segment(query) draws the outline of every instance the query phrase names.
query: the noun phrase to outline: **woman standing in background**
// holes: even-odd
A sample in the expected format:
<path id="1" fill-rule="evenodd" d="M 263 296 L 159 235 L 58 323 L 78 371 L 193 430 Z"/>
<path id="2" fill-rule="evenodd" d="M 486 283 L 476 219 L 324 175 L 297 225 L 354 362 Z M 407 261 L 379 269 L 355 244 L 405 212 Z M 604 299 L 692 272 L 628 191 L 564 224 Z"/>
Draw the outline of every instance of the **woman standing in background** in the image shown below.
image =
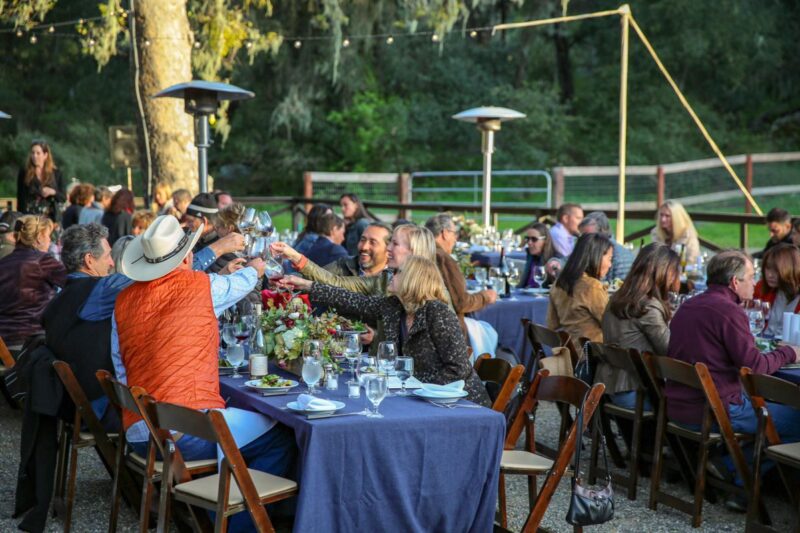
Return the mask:
<path id="1" fill-rule="evenodd" d="M 34 140 L 31 145 L 28 159 L 25 167 L 19 171 L 17 183 L 17 211 L 27 214 L 44 214 L 54 221 L 59 217 L 58 204 L 64 202 L 66 198 L 62 175 L 59 169 L 55 166 L 49 146 L 44 140 Z"/>

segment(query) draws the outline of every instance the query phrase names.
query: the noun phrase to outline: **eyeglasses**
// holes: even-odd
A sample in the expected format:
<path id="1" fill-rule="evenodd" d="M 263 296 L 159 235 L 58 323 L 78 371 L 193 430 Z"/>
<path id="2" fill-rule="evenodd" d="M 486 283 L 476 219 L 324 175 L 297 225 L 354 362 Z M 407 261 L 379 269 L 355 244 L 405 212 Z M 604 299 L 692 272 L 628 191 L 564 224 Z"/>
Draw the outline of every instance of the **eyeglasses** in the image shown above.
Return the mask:
<path id="1" fill-rule="evenodd" d="M 535 243 L 537 242 L 546 240 L 546 237 L 536 236 L 526 236 L 525 239 L 526 241 Z"/>

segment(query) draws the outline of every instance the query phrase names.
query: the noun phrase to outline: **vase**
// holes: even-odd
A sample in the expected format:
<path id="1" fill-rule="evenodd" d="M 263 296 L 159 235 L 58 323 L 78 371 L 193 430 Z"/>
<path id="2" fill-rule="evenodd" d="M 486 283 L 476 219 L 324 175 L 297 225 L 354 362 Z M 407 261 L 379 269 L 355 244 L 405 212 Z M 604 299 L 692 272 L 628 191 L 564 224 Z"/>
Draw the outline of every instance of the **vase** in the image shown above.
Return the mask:
<path id="1" fill-rule="evenodd" d="M 298 358 L 286 361 L 286 366 L 283 368 L 288 372 L 298 377 L 302 377 L 302 372 L 303 362 L 302 357 L 298 357 Z"/>

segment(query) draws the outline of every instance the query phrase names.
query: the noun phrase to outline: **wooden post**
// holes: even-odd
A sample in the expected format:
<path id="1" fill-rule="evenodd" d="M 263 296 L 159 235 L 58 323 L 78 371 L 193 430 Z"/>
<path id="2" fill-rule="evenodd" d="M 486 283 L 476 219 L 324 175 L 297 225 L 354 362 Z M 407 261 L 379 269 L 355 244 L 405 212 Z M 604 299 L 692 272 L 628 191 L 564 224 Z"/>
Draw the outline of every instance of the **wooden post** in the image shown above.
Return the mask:
<path id="1" fill-rule="evenodd" d="M 657 195 L 656 210 L 660 208 L 663 204 L 665 200 L 665 173 L 662 166 L 659 165 L 657 169 Z"/>
<path id="2" fill-rule="evenodd" d="M 398 202 L 402 204 L 411 204 L 411 175 L 408 173 L 400 173 L 398 176 Z M 411 220 L 412 214 L 410 209 L 401 208 L 398 212 L 398 218 Z"/>
<path id="3" fill-rule="evenodd" d="M 630 7 L 626 4 L 620 7 L 621 19 L 621 52 L 620 75 L 620 104 L 619 127 L 619 167 L 618 190 L 618 210 L 616 228 L 616 240 L 620 243 L 624 242 L 626 182 L 626 140 L 627 118 L 627 106 L 629 39 Z"/>
<path id="4" fill-rule="evenodd" d="M 563 167 L 555 167 L 553 173 L 553 193 L 551 199 L 552 205 L 547 207 L 556 208 L 564 203 L 564 181 L 565 177 Z"/>
<path id="5" fill-rule="evenodd" d="M 753 163 L 751 154 L 746 154 L 745 167 L 746 171 L 745 180 L 745 187 L 748 193 L 752 193 L 753 181 Z M 742 250 L 746 250 L 748 243 L 748 228 L 747 224 L 742 224 L 740 228 L 740 242 Z M 748 214 L 752 213 L 752 206 L 746 197 L 745 202 L 745 213 Z"/>
<path id="6" fill-rule="evenodd" d="M 306 198 L 313 198 L 313 189 L 312 174 L 309 172 L 305 172 L 303 176 L 303 196 Z M 306 203 L 305 207 L 306 213 L 310 210 L 313 204 Z"/>

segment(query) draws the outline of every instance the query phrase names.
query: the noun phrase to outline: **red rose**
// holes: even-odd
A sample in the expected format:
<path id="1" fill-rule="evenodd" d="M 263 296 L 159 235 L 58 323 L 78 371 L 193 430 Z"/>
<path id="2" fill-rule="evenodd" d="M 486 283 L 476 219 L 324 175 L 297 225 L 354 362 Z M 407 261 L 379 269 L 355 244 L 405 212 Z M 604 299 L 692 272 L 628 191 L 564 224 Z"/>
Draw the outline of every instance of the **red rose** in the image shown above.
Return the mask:
<path id="1" fill-rule="evenodd" d="M 295 323 L 296 322 L 292 319 L 286 319 L 285 321 L 285 325 L 290 329 L 294 327 Z"/>
<path id="2" fill-rule="evenodd" d="M 336 333 L 336 330 L 332 328 L 328 328 L 327 330 L 328 334 L 333 335 L 337 334 Z"/>

